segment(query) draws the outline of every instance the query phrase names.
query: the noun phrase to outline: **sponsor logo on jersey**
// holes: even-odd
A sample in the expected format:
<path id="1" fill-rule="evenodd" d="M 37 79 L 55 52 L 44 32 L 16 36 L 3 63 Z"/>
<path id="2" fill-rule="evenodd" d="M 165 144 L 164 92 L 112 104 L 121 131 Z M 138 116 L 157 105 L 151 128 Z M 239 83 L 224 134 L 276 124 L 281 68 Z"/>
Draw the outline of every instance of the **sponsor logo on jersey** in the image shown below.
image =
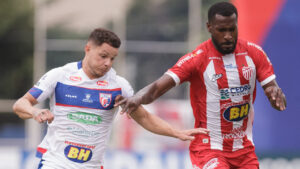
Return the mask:
<path id="1" fill-rule="evenodd" d="M 107 107 L 111 104 L 112 100 L 112 95 L 107 93 L 99 93 L 100 103 L 102 106 L 102 107 L 106 108 Z"/>
<path id="2" fill-rule="evenodd" d="M 212 82 L 215 82 L 216 81 L 224 75 L 221 74 L 214 74 L 211 79 Z"/>
<path id="3" fill-rule="evenodd" d="M 206 144 L 209 143 L 209 139 L 208 138 L 204 138 L 203 140 L 202 138 L 202 143 Z"/>
<path id="4" fill-rule="evenodd" d="M 203 51 L 204 50 L 200 49 L 196 51 L 196 54 L 199 54 L 203 52 Z"/>
<path id="5" fill-rule="evenodd" d="M 89 103 L 93 103 L 93 100 L 91 98 L 90 100 L 91 94 L 85 94 L 85 98 L 81 101 Z"/>
<path id="6" fill-rule="evenodd" d="M 220 92 L 221 100 L 226 100 L 232 97 L 237 96 L 241 96 L 248 95 L 250 92 L 251 86 L 248 84 L 242 86 L 229 88 L 221 89 L 220 88 Z"/>
<path id="7" fill-rule="evenodd" d="M 243 77 L 247 80 L 249 80 L 253 74 L 254 70 L 252 67 L 248 67 L 244 66 L 242 69 Z"/>
<path id="8" fill-rule="evenodd" d="M 70 76 L 70 78 L 69 79 L 73 81 L 81 81 L 83 79 L 81 77 L 77 76 Z"/>
<path id="9" fill-rule="evenodd" d="M 203 169 L 213 169 L 217 167 L 219 163 L 218 160 L 218 158 L 213 158 L 209 160 L 203 167 Z"/>
<path id="10" fill-rule="evenodd" d="M 224 65 L 225 68 L 228 69 L 235 69 L 239 67 L 237 65 L 229 64 L 228 65 Z"/>
<path id="11" fill-rule="evenodd" d="M 231 132 L 226 134 L 222 134 L 222 138 L 225 139 L 241 139 L 245 137 L 246 135 L 246 134 L 242 127 L 237 127 L 239 128 L 234 128 Z"/>
<path id="12" fill-rule="evenodd" d="M 250 104 L 248 103 L 243 103 L 245 104 L 234 105 L 229 107 L 224 111 L 223 116 L 226 120 L 231 122 L 238 121 L 242 120 L 247 117 L 250 109 Z"/>
<path id="13" fill-rule="evenodd" d="M 237 53 L 236 56 L 245 55 L 249 54 L 247 53 L 249 52 L 243 52 L 241 53 Z"/>
<path id="14" fill-rule="evenodd" d="M 78 97 L 76 95 L 66 94 L 65 93 L 65 97 L 75 99 Z"/>
<path id="15" fill-rule="evenodd" d="M 109 84 L 108 83 L 107 81 L 97 81 L 97 85 L 101 86 L 105 86 Z"/>
<path id="16" fill-rule="evenodd" d="M 77 146 L 69 145 L 64 149 L 64 153 L 66 157 L 66 158 L 74 162 L 81 163 L 87 162 L 88 161 L 92 158 L 92 154 L 93 154 L 91 149 Z"/>
<path id="17" fill-rule="evenodd" d="M 80 123 L 93 125 L 100 124 L 102 121 L 101 116 L 94 114 L 82 112 L 77 112 L 73 113 L 69 113 L 67 116 L 68 119 L 75 121 Z"/>
<path id="18" fill-rule="evenodd" d="M 93 131 L 89 131 L 81 128 L 73 127 L 67 127 L 68 132 L 69 131 L 74 135 L 84 137 L 95 137 L 100 135 L 101 133 L 98 131 L 97 130 Z"/>
<path id="19" fill-rule="evenodd" d="M 221 60 L 221 58 L 220 57 L 212 56 L 214 57 L 209 57 L 210 60 Z"/>
<path id="20" fill-rule="evenodd" d="M 190 54 L 192 55 L 189 55 L 182 59 L 177 62 L 179 63 L 175 64 L 179 67 L 181 67 L 181 65 L 185 63 L 187 61 L 194 57 L 196 55 Z"/>

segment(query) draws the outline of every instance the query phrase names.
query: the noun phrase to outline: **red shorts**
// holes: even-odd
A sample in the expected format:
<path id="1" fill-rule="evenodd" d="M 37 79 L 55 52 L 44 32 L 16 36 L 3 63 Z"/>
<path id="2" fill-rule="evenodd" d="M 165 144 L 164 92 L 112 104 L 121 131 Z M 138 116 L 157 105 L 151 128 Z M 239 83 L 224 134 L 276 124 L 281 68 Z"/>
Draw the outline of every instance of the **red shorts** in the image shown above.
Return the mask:
<path id="1" fill-rule="evenodd" d="M 227 153 L 223 152 L 219 150 L 204 150 L 200 151 L 192 151 L 190 152 L 190 156 L 193 167 L 193 169 L 259 169 L 259 163 L 256 155 L 254 151 L 249 152 L 244 154 L 240 154 L 242 153 L 238 151 Z"/>

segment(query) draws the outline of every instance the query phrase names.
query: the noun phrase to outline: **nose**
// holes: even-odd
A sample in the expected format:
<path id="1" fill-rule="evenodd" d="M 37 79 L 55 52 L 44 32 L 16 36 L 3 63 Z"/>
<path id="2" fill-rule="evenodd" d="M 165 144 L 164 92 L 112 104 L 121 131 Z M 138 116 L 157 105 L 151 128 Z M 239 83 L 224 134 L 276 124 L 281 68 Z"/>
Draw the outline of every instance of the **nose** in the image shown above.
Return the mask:
<path id="1" fill-rule="evenodd" d="M 112 63 L 111 59 L 107 58 L 108 59 L 105 59 L 104 65 L 107 67 L 111 65 Z"/>
<path id="2" fill-rule="evenodd" d="M 231 32 L 225 32 L 224 39 L 227 41 L 231 41 L 232 40 L 232 36 Z"/>

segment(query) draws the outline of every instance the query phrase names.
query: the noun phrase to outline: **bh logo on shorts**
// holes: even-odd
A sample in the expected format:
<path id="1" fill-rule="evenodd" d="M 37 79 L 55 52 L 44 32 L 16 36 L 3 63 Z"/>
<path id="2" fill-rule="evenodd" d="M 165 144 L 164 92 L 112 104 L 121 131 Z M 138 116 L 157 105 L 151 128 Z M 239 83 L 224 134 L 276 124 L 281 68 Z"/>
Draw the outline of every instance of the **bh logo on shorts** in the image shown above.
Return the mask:
<path id="1" fill-rule="evenodd" d="M 99 98 L 100 102 L 100 105 L 101 103 L 102 107 L 106 108 L 107 107 L 111 104 L 112 98 L 112 94 L 103 93 L 99 93 L 100 100 Z"/>
<path id="2" fill-rule="evenodd" d="M 77 146 L 69 145 L 65 148 L 64 152 L 66 157 L 70 160 L 74 162 L 81 163 L 82 163 L 86 162 L 90 160 L 92 156 L 92 150 L 88 148 L 79 147 Z"/>
<path id="3" fill-rule="evenodd" d="M 225 119 L 231 122 L 235 121 L 239 121 L 243 119 L 248 116 L 249 111 L 250 107 L 249 103 L 243 103 L 245 104 L 234 105 L 230 107 L 229 107 L 224 111 L 223 115 Z"/>

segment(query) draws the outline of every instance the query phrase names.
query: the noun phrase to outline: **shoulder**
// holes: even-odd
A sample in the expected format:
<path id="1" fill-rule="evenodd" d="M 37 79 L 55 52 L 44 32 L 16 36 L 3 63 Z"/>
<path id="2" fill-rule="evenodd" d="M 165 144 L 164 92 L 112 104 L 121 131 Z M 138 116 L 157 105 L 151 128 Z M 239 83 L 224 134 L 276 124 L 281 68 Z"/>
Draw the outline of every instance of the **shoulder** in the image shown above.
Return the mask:
<path id="1" fill-rule="evenodd" d="M 118 84 L 121 88 L 122 92 L 122 95 L 125 97 L 129 97 L 133 95 L 134 93 L 134 91 L 131 85 L 130 84 L 125 78 L 118 75 L 116 75 L 116 79 Z"/>
<path id="2" fill-rule="evenodd" d="M 248 51 L 253 52 L 261 52 L 265 53 L 264 52 L 263 48 L 259 45 L 253 42 L 248 41 L 243 39 L 239 39 L 238 41 L 239 45 L 243 48 L 246 48 Z"/>
<path id="3" fill-rule="evenodd" d="M 82 68 L 81 67 L 80 64 L 81 66 L 81 61 L 77 62 L 74 62 L 68 63 L 61 67 L 60 66 L 61 70 L 61 71 L 68 72 L 72 72 L 77 71 Z"/>
<path id="4" fill-rule="evenodd" d="M 199 63 L 198 62 L 199 59 L 201 61 L 203 57 L 207 54 L 209 50 L 208 47 L 207 42 L 204 42 L 202 43 L 198 46 L 191 52 L 186 54 L 180 58 L 176 64 L 179 68 L 180 67 L 184 64 L 193 64 L 195 62 Z"/>
<path id="5" fill-rule="evenodd" d="M 122 87 L 127 86 L 131 86 L 129 82 L 128 83 L 128 79 L 127 81 L 124 77 L 117 75 L 116 76 L 116 80 L 118 84 Z"/>

